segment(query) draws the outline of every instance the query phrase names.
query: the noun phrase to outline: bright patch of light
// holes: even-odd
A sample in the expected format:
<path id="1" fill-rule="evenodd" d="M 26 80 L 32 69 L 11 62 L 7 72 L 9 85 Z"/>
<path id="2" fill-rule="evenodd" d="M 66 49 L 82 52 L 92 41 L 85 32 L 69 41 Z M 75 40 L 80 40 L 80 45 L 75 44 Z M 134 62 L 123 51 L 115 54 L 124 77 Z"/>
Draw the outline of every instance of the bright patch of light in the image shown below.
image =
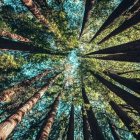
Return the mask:
<path id="1" fill-rule="evenodd" d="M 68 56 L 68 59 L 66 64 L 65 65 L 65 73 L 64 71 L 65 79 L 65 86 L 67 87 L 71 85 L 75 82 L 75 79 L 77 75 L 77 71 L 79 64 L 77 54 L 78 53 L 74 50 L 72 51 L 71 52 Z"/>

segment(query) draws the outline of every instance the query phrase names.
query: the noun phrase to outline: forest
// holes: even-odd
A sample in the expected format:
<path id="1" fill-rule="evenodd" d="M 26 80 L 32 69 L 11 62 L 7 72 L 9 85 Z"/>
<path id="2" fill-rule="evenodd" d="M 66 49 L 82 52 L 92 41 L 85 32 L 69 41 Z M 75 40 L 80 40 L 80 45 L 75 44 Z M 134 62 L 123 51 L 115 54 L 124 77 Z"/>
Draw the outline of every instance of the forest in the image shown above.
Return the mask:
<path id="1" fill-rule="evenodd" d="M 140 0 L 0 0 L 0 140 L 140 140 Z"/>

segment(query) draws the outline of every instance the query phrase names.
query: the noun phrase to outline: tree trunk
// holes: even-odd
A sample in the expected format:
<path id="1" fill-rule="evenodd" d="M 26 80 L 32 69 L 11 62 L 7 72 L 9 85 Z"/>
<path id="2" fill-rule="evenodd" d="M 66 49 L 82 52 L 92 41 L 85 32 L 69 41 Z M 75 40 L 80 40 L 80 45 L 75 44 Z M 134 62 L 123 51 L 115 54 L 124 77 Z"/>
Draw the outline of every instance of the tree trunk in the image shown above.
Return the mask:
<path id="1" fill-rule="evenodd" d="M 122 72 L 117 72 L 118 75 L 128 74 L 129 73 L 140 72 L 140 70 L 132 70 L 128 71 Z"/>
<path id="2" fill-rule="evenodd" d="M 36 2 L 38 6 L 43 10 L 47 10 L 48 12 L 48 5 L 46 1 L 47 0 L 34 0 L 35 2 L 35 4 Z"/>
<path id="3" fill-rule="evenodd" d="M 69 125 L 67 135 L 67 140 L 74 140 L 74 105 L 72 105 L 71 108 L 69 121 Z"/>
<path id="4" fill-rule="evenodd" d="M 121 140 L 120 137 L 116 131 L 114 124 L 112 124 L 110 119 L 108 119 L 109 126 L 114 139 L 115 140 Z"/>
<path id="5" fill-rule="evenodd" d="M 56 98 L 53 104 L 52 103 L 51 109 L 47 116 L 45 121 L 39 134 L 40 135 L 38 135 L 36 140 L 48 140 L 49 135 L 51 131 L 52 126 L 54 122 L 55 117 L 57 112 L 58 107 L 61 95 L 61 92 Z"/>
<path id="6" fill-rule="evenodd" d="M 23 3 L 31 12 L 40 22 L 41 23 L 47 27 L 49 27 L 49 22 L 42 14 L 38 8 L 33 1 L 34 0 L 22 0 Z"/>
<path id="7" fill-rule="evenodd" d="M 112 13 L 100 28 L 91 40 L 90 42 L 91 42 L 103 31 L 111 24 L 119 17 L 131 6 L 138 0 L 123 0 L 119 5 Z"/>
<path id="8" fill-rule="evenodd" d="M 51 19 L 52 20 L 53 9 L 49 6 L 46 0 L 34 0 L 34 2 L 40 10 L 43 16 L 47 19 Z M 54 21 L 50 21 L 53 22 L 54 24 Z M 50 22 L 49 24 L 51 24 Z"/>
<path id="9" fill-rule="evenodd" d="M 46 49 L 40 48 L 35 47 L 37 46 L 30 45 L 22 42 L 18 42 L 10 40 L 3 38 L 0 37 L 0 49 L 7 50 L 12 50 L 25 51 L 31 53 L 40 53 L 44 54 L 55 55 L 65 56 L 70 52 L 65 53 L 67 52 L 62 52 L 56 51 L 58 52 L 53 51 L 55 52 Z"/>
<path id="10" fill-rule="evenodd" d="M 17 92 L 23 91 L 32 84 L 36 81 L 40 79 L 49 73 L 49 70 L 45 70 L 43 73 L 39 74 L 36 76 L 30 79 L 23 81 L 20 83 L 11 87 L 12 88 L 9 88 L 3 91 L 0 96 L 0 102 L 6 102 L 10 100 L 14 94 L 19 93 Z"/>
<path id="11" fill-rule="evenodd" d="M 80 38 L 82 34 L 86 24 L 87 23 L 91 13 L 91 11 L 95 3 L 95 0 L 86 0 L 85 9 L 83 20 L 82 26 L 80 34 Z"/>
<path id="12" fill-rule="evenodd" d="M 35 52 L 39 52 L 37 53 L 42 52 L 44 51 L 44 49 L 40 50 L 42 49 L 37 48 L 34 46 L 23 42 L 19 42 L 7 39 L 0 37 L 0 49 L 15 50 L 24 51 Z"/>
<path id="13" fill-rule="evenodd" d="M 49 29 L 50 29 L 51 33 L 52 31 L 56 37 L 60 39 L 62 35 L 61 34 L 61 33 L 56 24 L 54 26 L 54 23 L 52 23 L 48 20 L 46 19 L 37 6 L 33 1 L 34 0 L 22 0 L 23 3 L 31 12 L 40 22 L 41 23 Z"/>
<path id="14" fill-rule="evenodd" d="M 90 140 L 90 127 L 88 121 L 87 115 L 85 110 L 83 106 L 82 108 L 82 112 L 83 122 L 83 132 L 84 140 Z"/>
<path id="15" fill-rule="evenodd" d="M 133 53 L 119 54 L 110 55 L 99 57 L 95 57 L 93 58 L 104 60 L 110 60 L 117 61 L 132 62 L 140 62 L 140 49 L 139 51 L 131 52 Z"/>
<path id="16" fill-rule="evenodd" d="M 132 124 L 134 122 L 132 118 L 127 115 L 127 113 L 122 110 L 114 101 L 110 101 L 109 103 L 113 109 L 122 121 L 128 129 L 130 131 L 134 130 L 133 129 Z M 138 134 L 137 134 L 133 132 L 132 131 L 133 136 L 138 140 L 140 140 L 140 133 Z"/>
<path id="17" fill-rule="evenodd" d="M 100 44 L 104 42 L 114 36 L 118 34 L 131 27 L 139 23 L 140 21 L 140 11 L 138 12 L 134 15 L 134 16 L 127 20 L 121 25 L 119 27 L 113 31 L 99 42 L 98 44 Z"/>
<path id="18" fill-rule="evenodd" d="M 113 54 L 122 53 L 126 53 L 135 51 L 139 51 L 140 49 L 140 40 L 136 40 L 136 41 L 131 42 L 119 45 L 107 48 L 93 52 L 86 54 L 86 55 L 101 54 Z"/>
<path id="19" fill-rule="evenodd" d="M 113 73 L 109 72 L 105 72 L 105 74 L 119 83 L 123 85 L 136 92 L 139 94 L 140 94 L 140 82 L 135 82 L 137 81 L 128 78 L 122 77 Z"/>
<path id="20" fill-rule="evenodd" d="M 128 104 L 131 106 L 140 113 L 140 99 L 137 97 L 133 95 L 119 87 L 113 84 L 102 77 L 98 74 L 91 71 L 90 71 L 94 77 L 95 77 L 104 85 L 118 96 Z"/>
<path id="21" fill-rule="evenodd" d="M 5 37 L 10 39 L 19 41 L 24 42 L 31 42 L 29 39 L 19 35 L 10 33 L 11 32 L 4 31 L 0 31 L 0 35 L 1 37 Z"/>
<path id="22" fill-rule="evenodd" d="M 18 123 L 20 123 L 22 119 L 24 116 L 25 114 L 26 116 L 27 112 L 29 112 L 38 101 L 44 94 L 48 89 L 50 85 L 51 86 L 53 84 L 55 79 L 58 78 L 59 75 L 58 75 L 54 77 L 49 80 L 47 84 L 43 86 L 43 88 L 33 95 L 27 102 L 12 115 L 0 124 L 0 140 L 6 140 L 6 139 L 15 128 L 16 127 Z"/>
<path id="23" fill-rule="evenodd" d="M 136 1 L 138 2 L 135 2 L 134 6 L 128 11 L 130 15 L 131 18 L 131 14 L 136 14 L 140 9 L 140 1 L 138 0 Z"/>
<path id="24" fill-rule="evenodd" d="M 93 139 L 98 140 L 105 140 L 104 135 L 103 137 L 102 131 L 98 124 L 98 122 L 95 116 L 91 106 L 87 96 L 85 90 L 84 86 L 82 86 L 82 96 L 85 104 L 89 104 L 90 106 L 87 110 L 86 108 L 87 115 L 88 117 L 88 121 L 90 126 L 91 132 L 91 136 L 92 134 Z"/>

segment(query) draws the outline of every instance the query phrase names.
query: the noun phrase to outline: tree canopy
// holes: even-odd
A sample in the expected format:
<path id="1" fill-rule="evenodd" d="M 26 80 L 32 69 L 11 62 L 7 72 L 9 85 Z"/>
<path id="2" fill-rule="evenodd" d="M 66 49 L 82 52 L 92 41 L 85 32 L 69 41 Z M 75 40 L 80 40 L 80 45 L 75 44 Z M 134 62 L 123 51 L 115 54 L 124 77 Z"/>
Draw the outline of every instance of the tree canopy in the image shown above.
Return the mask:
<path id="1" fill-rule="evenodd" d="M 26 140 L 140 140 L 140 61 L 140 0 L 15 0 L 0 0 L 0 140 L 17 140 L 21 139 Z"/>

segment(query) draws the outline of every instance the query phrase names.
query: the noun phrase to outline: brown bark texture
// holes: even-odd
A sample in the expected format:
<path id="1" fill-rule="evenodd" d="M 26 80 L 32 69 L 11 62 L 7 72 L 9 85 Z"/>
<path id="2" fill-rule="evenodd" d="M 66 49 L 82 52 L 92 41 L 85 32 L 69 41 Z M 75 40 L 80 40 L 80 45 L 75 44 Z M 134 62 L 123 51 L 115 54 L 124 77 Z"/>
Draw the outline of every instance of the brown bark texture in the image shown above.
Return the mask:
<path id="1" fill-rule="evenodd" d="M 7 138 L 15 128 L 18 124 L 19 123 L 20 123 L 22 119 L 33 107 L 38 101 L 45 93 L 52 84 L 54 83 L 55 79 L 57 79 L 59 75 L 58 75 L 54 77 L 49 80 L 47 84 L 43 86 L 41 90 L 40 90 L 36 93 L 21 107 L 13 114 L 5 120 L 0 124 L 0 140 L 6 140 Z"/>

